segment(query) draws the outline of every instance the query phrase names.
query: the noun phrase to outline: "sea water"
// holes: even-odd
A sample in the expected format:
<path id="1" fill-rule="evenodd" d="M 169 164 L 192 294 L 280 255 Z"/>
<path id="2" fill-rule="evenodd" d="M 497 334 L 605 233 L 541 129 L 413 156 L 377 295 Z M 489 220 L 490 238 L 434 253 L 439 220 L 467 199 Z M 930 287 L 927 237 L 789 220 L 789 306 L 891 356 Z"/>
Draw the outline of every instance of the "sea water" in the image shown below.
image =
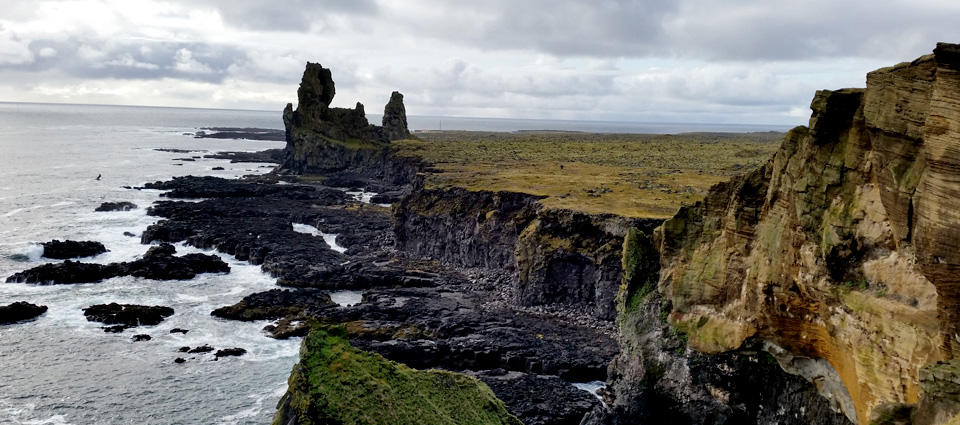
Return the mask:
<path id="1" fill-rule="evenodd" d="M 100 241 L 111 251 L 82 261 L 103 263 L 135 260 L 149 248 L 139 243 L 139 234 L 158 218 L 147 216 L 145 209 L 160 197 L 161 191 L 124 189 L 183 175 L 211 175 L 231 178 L 270 171 L 269 164 L 234 164 L 201 156 L 218 151 L 255 151 L 284 146 L 282 142 L 206 139 L 195 139 L 189 135 L 206 126 L 282 128 L 280 112 L 103 106 L 0 103 L 0 306 L 20 300 L 48 306 L 48 312 L 32 321 L 0 327 L 0 424 L 269 424 L 298 353 L 299 340 L 271 340 L 260 331 L 267 323 L 220 320 L 210 316 L 211 310 L 238 302 L 245 295 L 275 287 L 275 281 L 258 268 L 219 253 L 232 266 L 229 274 L 207 274 L 188 281 L 157 281 L 126 276 L 91 284 L 43 286 L 3 282 L 9 275 L 47 262 L 38 243 L 55 239 Z M 784 130 L 767 126 L 651 125 L 616 123 L 423 117 L 410 117 L 411 128 L 430 129 L 441 121 L 444 129 L 504 131 L 545 130 L 649 132 Z M 159 325 L 135 328 L 119 334 L 103 333 L 99 323 L 87 322 L 81 312 L 85 306 L 112 302 L 171 306 L 176 313 Z M 247 355 L 213 360 L 213 356 L 179 353 L 179 347 L 206 345 L 222 348 L 243 347 Z M 140 208 L 122 212 L 93 212 L 105 201 L 131 201 Z M 334 293 L 339 304 L 359 303 L 361 292 Z M 133 334 L 150 334 L 151 341 L 132 342 Z M 179 245 L 179 254 L 201 251 Z M 188 329 L 188 334 L 170 333 L 172 328 Z M 186 358 L 186 363 L 175 364 L 176 357 Z M 190 152 L 160 151 L 156 149 L 176 149 Z"/>
<path id="2" fill-rule="evenodd" d="M 8 275 L 51 261 L 40 257 L 43 249 L 36 244 L 54 239 L 91 240 L 102 242 L 110 252 L 83 261 L 103 263 L 134 260 L 149 248 L 139 242 L 139 234 L 158 218 L 145 215 L 147 206 L 159 199 L 160 191 L 123 189 L 182 175 L 214 175 L 230 178 L 270 171 L 270 164 L 231 164 L 227 161 L 192 157 L 220 151 L 255 151 L 284 146 L 282 142 L 200 139 L 185 135 L 202 126 L 226 126 L 282 128 L 280 113 L 263 112 L 0 103 L 0 302 L 2 306 L 19 300 L 48 306 L 48 312 L 33 321 L 0 327 L 0 424 L 269 424 L 299 350 L 299 340 L 276 341 L 260 332 L 265 323 L 221 320 L 210 316 L 211 310 L 238 302 L 245 295 L 275 287 L 275 280 L 251 265 L 219 253 L 231 266 L 230 274 L 207 274 L 188 281 L 158 281 L 128 276 L 91 284 L 43 286 L 2 282 Z M 158 326 L 142 326 L 115 335 L 101 331 L 102 324 L 86 321 L 82 308 L 110 302 L 171 306 L 176 313 Z M 180 354 L 179 347 L 208 345 L 220 348 L 243 347 L 246 355 L 215 360 L 213 354 Z M 93 212 L 104 201 L 131 201 L 140 208 L 122 212 Z M 132 342 L 133 334 L 151 334 L 151 341 Z M 192 247 L 177 246 L 178 254 L 201 251 Z M 180 149 L 189 153 L 162 152 L 154 149 Z M 186 334 L 169 332 L 174 328 L 188 329 Z M 184 364 L 173 363 L 178 356 L 187 360 Z"/>

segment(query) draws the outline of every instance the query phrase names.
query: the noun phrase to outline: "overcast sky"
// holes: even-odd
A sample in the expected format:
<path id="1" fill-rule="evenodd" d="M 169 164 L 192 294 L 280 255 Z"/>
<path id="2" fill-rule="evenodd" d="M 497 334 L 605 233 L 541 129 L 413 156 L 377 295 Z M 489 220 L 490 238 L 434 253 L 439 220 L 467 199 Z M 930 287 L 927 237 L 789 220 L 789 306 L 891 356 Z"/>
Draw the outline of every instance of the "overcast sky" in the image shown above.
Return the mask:
<path id="1" fill-rule="evenodd" d="M 168 1 L 96 0 L 59 1 L 0 0 L 0 101 L 117 104 L 279 110 L 296 99 L 296 90 L 306 61 L 318 62 L 332 70 L 337 90 L 335 106 L 351 106 L 361 101 L 370 113 L 380 112 L 394 89 L 404 93 L 408 114 L 423 115 L 671 122 L 802 124 L 809 118 L 808 104 L 816 89 L 864 86 L 867 71 L 931 53 L 937 41 L 960 42 L 960 2 L 953 0 L 779 0 L 318 0 L 172 0 Z"/>

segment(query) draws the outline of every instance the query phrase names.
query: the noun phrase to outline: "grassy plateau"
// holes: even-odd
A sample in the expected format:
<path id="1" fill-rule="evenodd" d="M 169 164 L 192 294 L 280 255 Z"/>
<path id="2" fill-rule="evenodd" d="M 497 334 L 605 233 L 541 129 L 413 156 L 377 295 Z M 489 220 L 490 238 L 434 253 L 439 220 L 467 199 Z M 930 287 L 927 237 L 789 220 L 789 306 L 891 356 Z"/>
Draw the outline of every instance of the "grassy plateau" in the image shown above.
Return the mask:
<path id="1" fill-rule="evenodd" d="M 777 149 L 784 134 L 773 132 L 736 134 L 732 133 L 687 133 L 675 135 L 620 134 L 536 131 L 509 133 L 457 131 L 416 132 L 417 139 L 393 142 L 401 156 L 422 157 L 438 171 L 427 177 L 427 188 L 461 187 L 471 190 L 510 191 L 546 196 L 542 203 L 549 208 L 564 208 L 593 214 L 612 213 L 629 217 L 668 218 L 681 206 L 699 201 L 712 185 L 764 164 Z"/>

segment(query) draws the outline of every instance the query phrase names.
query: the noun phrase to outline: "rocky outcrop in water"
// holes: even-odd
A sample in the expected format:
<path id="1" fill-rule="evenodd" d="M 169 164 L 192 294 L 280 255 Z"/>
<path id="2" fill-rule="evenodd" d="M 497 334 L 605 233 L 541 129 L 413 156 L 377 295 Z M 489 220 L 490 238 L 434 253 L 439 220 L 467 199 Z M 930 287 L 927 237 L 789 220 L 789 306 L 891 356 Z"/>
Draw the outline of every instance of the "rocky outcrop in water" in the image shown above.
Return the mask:
<path id="1" fill-rule="evenodd" d="M 45 306 L 32 304 L 24 301 L 19 301 L 4 306 L 0 306 L 0 325 L 10 324 L 35 318 L 46 312 L 48 308 Z"/>
<path id="2" fill-rule="evenodd" d="M 810 126 L 792 129 L 773 159 L 757 171 L 714 187 L 703 202 L 684 208 L 658 231 L 655 244 L 663 259 L 656 289 L 670 305 L 663 313 L 673 327 L 699 352 L 726 355 L 760 344 L 784 370 L 810 380 L 830 404 L 851 422 L 865 424 L 871 418 L 909 410 L 920 403 L 911 420 L 915 425 L 938 423 L 955 414 L 953 408 L 933 400 L 953 390 L 942 390 L 917 370 L 956 357 L 960 346 L 960 225 L 960 184 L 960 45 L 939 44 L 932 55 L 867 74 L 867 88 L 817 92 L 811 105 Z M 628 343 L 647 334 L 644 327 L 623 327 L 626 344 L 618 366 L 620 378 L 615 404 L 626 410 L 643 399 L 620 400 L 642 384 L 656 364 L 640 344 Z M 635 308 L 627 302 L 620 321 L 625 325 L 643 323 L 644 299 L 641 295 Z M 628 299 L 645 291 L 635 285 L 624 289 Z"/>
<path id="3" fill-rule="evenodd" d="M 135 210 L 139 207 L 135 204 L 127 201 L 122 201 L 118 202 L 104 202 L 94 210 L 97 212 L 125 211 Z"/>
<path id="4" fill-rule="evenodd" d="M 383 130 L 388 140 L 392 141 L 406 139 L 410 137 L 410 133 L 408 127 L 405 107 L 403 103 L 403 95 L 395 90 L 391 95 L 391 98 L 385 106 L 382 121 Z"/>
<path id="5" fill-rule="evenodd" d="M 165 318 L 174 314 L 173 308 L 162 306 L 146 306 L 142 305 L 110 303 L 94 305 L 83 309 L 84 315 L 88 321 L 94 322 L 99 322 L 109 325 L 117 325 L 111 329 L 104 328 L 109 332 L 122 332 L 123 329 L 131 328 L 143 325 L 146 326 L 160 324 Z"/>
<path id="6" fill-rule="evenodd" d="M 132 276 L 160 280 L 185 280 L 194 278 L 197 274 L 208 273 L 229 273 L 230 267 L 217 256 L 196 253 L 179 256 L 173 256 L 177 249 L 168 243 L 164 243 L 159 246 L 150 247 L 141 259 L 130 262 L 103 264 L 77 262 L 69 260 L 59 263 L 44 264 L 13 275 L 7 278 L 6 282 L 48 284 L 71 284 L 92 283 L 120 276 Z"/>
<path id="7" fill-rule="evenodd" d="M 49 242 L 42 243 L 43 249 L 43 257 L 54 259 L 69 259 L 83 257 L 89 257 L 101 254 L 107 252 L 107 250 L 102 243 L 91 241 L 74 241 L 70 240 L 62 241 L 56 239 Z"/>

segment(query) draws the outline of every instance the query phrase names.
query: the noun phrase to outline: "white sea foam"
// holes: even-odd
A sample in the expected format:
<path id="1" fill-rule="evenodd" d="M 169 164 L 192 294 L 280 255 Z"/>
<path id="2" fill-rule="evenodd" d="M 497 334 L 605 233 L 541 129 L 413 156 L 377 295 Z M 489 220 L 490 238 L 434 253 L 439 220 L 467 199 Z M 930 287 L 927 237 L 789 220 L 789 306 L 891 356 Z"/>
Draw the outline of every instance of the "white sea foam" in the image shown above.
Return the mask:
<path id="1" fill-rule="evenodd" d="M 363 292 L 358 290 L 342 290 L 330 292 L 330 296 L 332 300 L 339 305 L 344 307 L 356 305 L 360 304 L 362 301 Z"/>
<path id="2" fill-rule="evenodd" d="M 340 253 L 346 252 L 347 248 L 340 245 L 336 242 L 337 234 L 325 233 L 313 226 L 297 223 L 293 223 L 293 230 L 299 233 L 309 234 L 313 236 L 318 236 L 322 237 L 325 243 L 333 250 Z"/>
<path id="3" fill-rule="evenodd" d="M 605 387 L 605 383 L 602 381 L 590 381 L 592 382 L 580 383 L 572 383 L 573 386 L 579 389 L 589 392 L 596 397 L 602 401 L 602 397 L 598 393 L 597 391 Z"/>

